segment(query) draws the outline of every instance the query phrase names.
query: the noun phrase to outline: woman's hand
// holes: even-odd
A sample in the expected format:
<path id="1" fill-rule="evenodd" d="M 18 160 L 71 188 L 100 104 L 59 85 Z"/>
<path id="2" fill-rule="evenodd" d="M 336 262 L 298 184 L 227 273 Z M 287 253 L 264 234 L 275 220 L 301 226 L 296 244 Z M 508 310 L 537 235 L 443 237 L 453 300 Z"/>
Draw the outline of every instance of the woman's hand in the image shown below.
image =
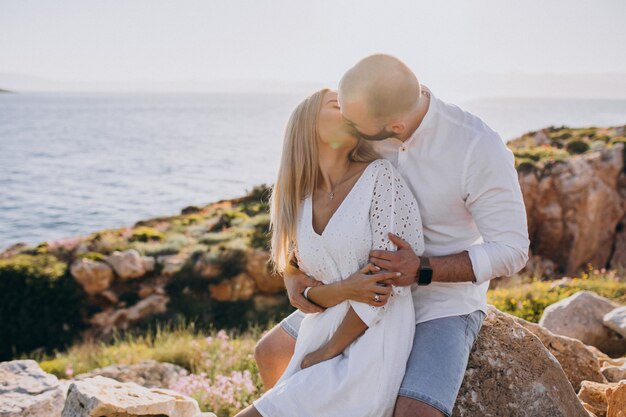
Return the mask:
<path id="1" fill-rule="evenodd" d="M 382 306 L 386 304 L 392 292 L 392 286 L 381 283 L 381 281 L 393 279 L 399 277 L 397 272 L 382 271 L 378 266 L 369 263 L 360 270 L 354 273 L 341 282 L 342 289 L 345 293 L 347 299 L 365 303 L 375 306 Z M 376 301 L 376 294 L 378 294 L 378 301 Z"/>
<path id="2" fill-rule="evenodd" d="M 287 269 L 284 274 L 284 280 L 289 300 L 291 305 L 296 308 L 307 314 L 324 312 L 324 308 L 312 303 L 304 297 L 303 293 L 306 287 L 314 287 L 320 285 L 324 285 L 319 281 L 313 279 L 297 268 L 292 267 Z"/>
<path id="3" fill-rule="evenodd" d="M 307 368 L 321 362 L 331 359 L 340 353 L 334 353 L 327 349 L 326 345 L 315 351 L 308 353 L 303 359 L 301 365 L 301 369 Z"/>

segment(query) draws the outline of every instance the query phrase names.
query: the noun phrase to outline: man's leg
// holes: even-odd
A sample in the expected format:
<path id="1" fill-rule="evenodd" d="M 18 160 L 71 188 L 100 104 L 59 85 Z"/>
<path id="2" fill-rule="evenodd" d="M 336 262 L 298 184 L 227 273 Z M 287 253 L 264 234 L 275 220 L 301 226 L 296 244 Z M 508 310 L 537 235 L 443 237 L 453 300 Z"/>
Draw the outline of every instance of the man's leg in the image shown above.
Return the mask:
<path id="1" fill-rule="evenodd" d="M 297 310 L 284 319 L 263 336 L 258 342 L 255 347 L 254 355 L 260 375 L 266 390 L 272 388 L 281 376 L 287 367 L 294 352 L 296 340 L 301 321 L 304 316 L 302 312 Z"/>
<path id="2" fill-rule="evenodd" d="M 417 324 L 415 334 L 413 347 L 408 361 L 405 375 L 400 390 L 393 417 L 450 417 L 463 380 L 471 349 L 482 325 L 485 315 L 481 310 L 477 310 L 472 313 L 435 319 Z"/>

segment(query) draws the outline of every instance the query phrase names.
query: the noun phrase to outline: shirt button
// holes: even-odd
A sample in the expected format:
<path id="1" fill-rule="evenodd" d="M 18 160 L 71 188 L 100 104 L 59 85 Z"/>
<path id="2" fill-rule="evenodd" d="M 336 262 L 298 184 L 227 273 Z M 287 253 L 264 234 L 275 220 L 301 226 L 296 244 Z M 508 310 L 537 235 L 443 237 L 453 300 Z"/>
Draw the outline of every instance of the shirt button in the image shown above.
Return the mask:
<path id="1" fill-rule="evenodd" d="M 400 150 L 404 152 L 406 149 L 403 145 L 400 149 Z"/>

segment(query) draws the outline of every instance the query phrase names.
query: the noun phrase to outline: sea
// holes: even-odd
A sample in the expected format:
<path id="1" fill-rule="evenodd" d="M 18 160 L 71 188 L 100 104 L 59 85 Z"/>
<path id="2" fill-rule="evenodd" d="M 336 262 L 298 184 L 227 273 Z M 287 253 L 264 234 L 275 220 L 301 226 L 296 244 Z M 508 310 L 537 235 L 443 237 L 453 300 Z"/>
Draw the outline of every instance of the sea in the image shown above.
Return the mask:
<path id="1" fill-rule="evenodd" d="M 273 183 L 277 173 L 285 124 L 292 110 L 303 98 L 302 94 L 150 93 L 20 93 L 16 94 L 0 94 L 0 250 L 19 242 L 34 244 L 88 234 L 96 230 L 131 226 L 138 220 L 178 214 L 185 206 L 206 204 L 243 195 L 256 185 Z M 552 125 L 577 127 L 626 125 L 626 100 L 514 98 L 494 98 L 453 103 L 479 116 L 500 134 L 505 142 L 529 131 Z"/>

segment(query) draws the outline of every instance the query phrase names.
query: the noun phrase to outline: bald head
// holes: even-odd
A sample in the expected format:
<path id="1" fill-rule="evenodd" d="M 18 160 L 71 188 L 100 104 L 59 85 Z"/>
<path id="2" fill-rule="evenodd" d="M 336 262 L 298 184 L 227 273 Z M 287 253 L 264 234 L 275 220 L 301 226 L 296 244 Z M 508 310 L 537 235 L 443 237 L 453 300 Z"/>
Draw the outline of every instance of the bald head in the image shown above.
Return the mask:
<path id="1" fill-rule="evenodd" d="M 342 102 L 347 103 L 361 102 L 367 110 L 369 116 L 380 122 L 387 123 L 391 118 L 401 117 L 414 108 L 420 96 L 421 88 L 416 76 L 409 67 L 397 58 L 387 54 L 375 54 L 362 59 L 345 73 L 339 84 L 339 93 Z"/>

